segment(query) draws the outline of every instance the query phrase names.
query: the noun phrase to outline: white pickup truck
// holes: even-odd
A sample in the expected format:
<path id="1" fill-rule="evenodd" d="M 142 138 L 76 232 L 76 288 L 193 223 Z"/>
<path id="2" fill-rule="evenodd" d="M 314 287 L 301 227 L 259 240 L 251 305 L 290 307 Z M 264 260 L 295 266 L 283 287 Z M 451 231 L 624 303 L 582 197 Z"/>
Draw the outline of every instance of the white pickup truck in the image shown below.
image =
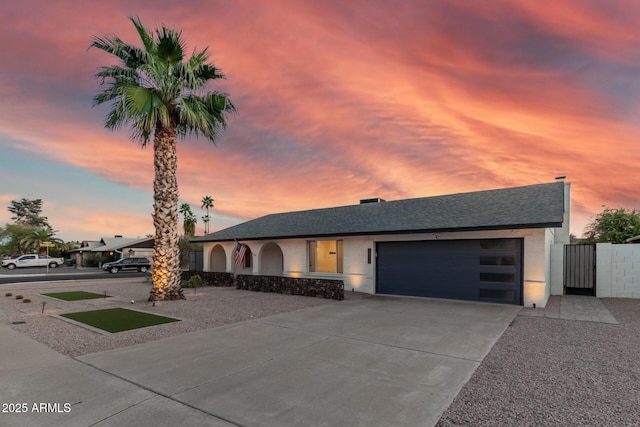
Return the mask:
<path id="1" fill-rule="evenodd" d="M 55 258 L 44 255 L 30 254 L 28 255 L 23 255 L 16 258 L 4 260 L 2 262 L 2 267 L 12 270 L 16 268 L 35 267 L 46 267 L 55 268 L 64 264 L 64 258 Z"/>

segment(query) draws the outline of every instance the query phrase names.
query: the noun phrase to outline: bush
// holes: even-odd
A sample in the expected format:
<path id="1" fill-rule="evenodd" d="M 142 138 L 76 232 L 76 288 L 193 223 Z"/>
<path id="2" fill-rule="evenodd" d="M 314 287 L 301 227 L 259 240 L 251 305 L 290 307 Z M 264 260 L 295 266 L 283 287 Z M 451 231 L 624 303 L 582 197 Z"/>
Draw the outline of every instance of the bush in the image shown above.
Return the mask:
<path id="1" fill-rule="evenodd" d="M 23 303 L 30 303 L 31 301 L 32 300 L 28 298 L 24 298 L 26 299 L 23 299 Z"/>
<path id="2" fill-rule="evenodd" d="M 5 295 L 7 297 L 11 297 L 13 294 L 10 292 L 6 292 Z"/>
<path id="3" fill-rule="evenodd" d="M 17 295 L 16 295 L 15 299 L 18 300 L 20 300 L 24 298 L 23 295 L 19 295 L 21 294 Z"/>
<path id="4" fill-rule="evenodd" d="M 198 275 L 194 275 L 187 281 L 182 285 L 185 288 L 193 288 L 202 287 L 206 285 L 206 282 Z"/>

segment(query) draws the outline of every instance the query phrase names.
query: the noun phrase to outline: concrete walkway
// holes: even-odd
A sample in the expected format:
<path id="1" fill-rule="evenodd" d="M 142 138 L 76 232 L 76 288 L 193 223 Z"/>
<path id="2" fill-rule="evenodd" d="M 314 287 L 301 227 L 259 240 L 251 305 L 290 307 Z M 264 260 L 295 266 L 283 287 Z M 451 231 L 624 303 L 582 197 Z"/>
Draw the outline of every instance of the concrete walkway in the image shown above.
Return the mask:
<path id="1" fill-rule="evenodd" d="M 520 311 L 520 315 L 563 319 L 567 320 L 586 321 L 615 324 L 618 324 L 618 322 L 599 299 L 592 296 L 565 295 L 563 296 L 551 296 L 547 304 L 544 308 L 524 308 Z"/>
<path id="2" fill-rule="evenodd" d="M 26 403 L 27 413 L 0 413 L 0 425 L 23 426 L 55 425 L 76 426 L 302 426 L 320 425 L 331 426 L 430 426 L 435 424 L 521 308 L 516 306 L 438 300 L 372 296 L 360 296 L 339 303 L 325 305 L 213 329 L 205 330 L 73 359 L 61 355 L 6 326 L 0 326 L 0 359 L 7 362 L 0 364 L 0 402 Z M 56 412 L 43 413 L 34 411 L 41 402 Z"/>

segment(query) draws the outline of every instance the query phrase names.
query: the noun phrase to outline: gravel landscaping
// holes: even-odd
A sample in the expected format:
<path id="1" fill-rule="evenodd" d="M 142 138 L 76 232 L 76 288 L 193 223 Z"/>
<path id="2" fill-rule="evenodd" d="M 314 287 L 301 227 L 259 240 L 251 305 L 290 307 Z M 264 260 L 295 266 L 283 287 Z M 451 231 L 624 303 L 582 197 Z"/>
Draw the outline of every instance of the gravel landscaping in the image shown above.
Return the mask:
<path id="1" fill-rule="evenodd" d="M 210 287 L 198 288 L 195 294 L 193 289 L 184 289 L 186 300 L 151 303 L 147 301 L 151 284 L 143 278 L 126 280 L 105 280 L 82 283 L 34 285 L 29 284 L 2 286 L 0 298 L 0 321 L 63 354 L 74 357 L 86 354 L 118 348 L 194 331 L 282 313 L 323 304 L 340 303 L 329 299 L 238 290 L 230 287 Z M 180 319 L 182 321 L 147 328 L 121 332 L 110 335 L 103 335 L 53 317 L 58 314 L 107 308 L 124 307 Z M 44 297 L 43 292 L 86 291 L 102 294 L 106 291 L 112 298 L 66 302 Z M 32 301 L 28 304 L 14 298 L 19 294 Z M 6 292 L 12 292 L 12 297 L 5 297 Z M 45 301 L 44 313 L 40 312 Z"/>
<path id="2" fill-rule="evenodd" d="M 518 316 L 496 344 L 441 418 L 437 426 L 640 426 L 640 300 L 620 299 L 602 299 L 605 306 L 618 321 L 619 325 L 524 316 Z"/>

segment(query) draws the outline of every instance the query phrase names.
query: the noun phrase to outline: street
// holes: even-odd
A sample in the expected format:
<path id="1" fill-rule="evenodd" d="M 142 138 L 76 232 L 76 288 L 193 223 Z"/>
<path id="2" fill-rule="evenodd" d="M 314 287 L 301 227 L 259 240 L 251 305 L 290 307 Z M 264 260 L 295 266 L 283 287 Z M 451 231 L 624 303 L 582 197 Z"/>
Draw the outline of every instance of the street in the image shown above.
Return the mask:
<path id="1" fill-rule="evenodd" d="M 76 280 L 126 278 L 143 277 L 145 273 L 133 272 L 120 272 L 116 274 L 111 274 L 96 268 L 78 268 L 62 266 L 57 268 L 49 268 L 48 274 L 46 268 L 21 268 L 10 270 L 4 268 L 0 269 L 0 285 L 17 283 L 32 282 L 55 281 L 72 281 Z"/>

